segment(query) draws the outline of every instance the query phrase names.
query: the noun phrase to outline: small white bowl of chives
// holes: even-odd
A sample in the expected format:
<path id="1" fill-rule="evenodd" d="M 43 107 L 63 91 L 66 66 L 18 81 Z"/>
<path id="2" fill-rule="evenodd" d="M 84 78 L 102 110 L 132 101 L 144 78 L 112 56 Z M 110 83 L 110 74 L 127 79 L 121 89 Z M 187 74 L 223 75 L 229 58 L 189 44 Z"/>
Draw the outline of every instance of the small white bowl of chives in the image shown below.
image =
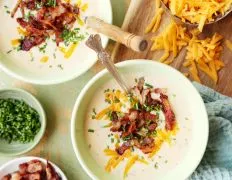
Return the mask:
<path id="1" fill-rule="evenodd" d="M 9 156 L 14 156 L 23 154 L 29 151 L 35 147 L 39 142 L 43 136 L 46 128 L 46 115 L 44 110 L 42 106 L 38 100 L 31 94 L 21 89 L 13 88 L 7 89 L 0 89 L 0 155 Z"/>

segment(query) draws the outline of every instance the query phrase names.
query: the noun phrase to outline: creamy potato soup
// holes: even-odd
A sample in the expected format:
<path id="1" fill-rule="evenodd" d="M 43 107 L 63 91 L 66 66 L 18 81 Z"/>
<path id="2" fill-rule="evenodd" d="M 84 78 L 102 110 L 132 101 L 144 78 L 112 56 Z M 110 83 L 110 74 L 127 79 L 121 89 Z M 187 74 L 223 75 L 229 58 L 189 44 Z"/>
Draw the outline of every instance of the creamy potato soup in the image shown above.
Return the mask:
<path id="1" fill-rule="evenodd" d="M 110 106 L 107 98 L 105 99 L 106 94 L 108 93 L 112 95 L 112 90 L 117 93 L 120 88 L 114 80 L 111 80 L 107 82 L 96 91 L 89 105 L 88 111 L 86 115 L 85 128 L 85 137 L 92 156 L 101 167 L 110 173 L 111 173 L 120 179 L 126 178 L 127 179 L 146 179 L 150 177 L 162 178 L 165 173 L 173 169 L 181 163 L 187 153 L 189 146 L 187 145 L 191 142 L 192 132 L 191 128 L 192 122 L 191 115 L 189 110 L 177 103 L 185 101 L 181 96 L 173 93 L 172 89 L 165 89 L 166 87 L 159 86 L 163 84 L 149 77 L 145 77 L 145 83 L 144 88 L 162 88 L 167 96 L 175 115 L 176 125 L 173 129 L 174 133 L 161 133 L 165 132 L 165 113 L 161 110 L 157 110 L 158 115 L 157 124 L 154 137 L 154 150 L 150 153 L 143 153 L 143 151 L 148 150 L 141 147 L 140 149 L 134 145 L 130 144 L 129 153 L 128 153 L 128 149 L 124 151 L 124 154 L 119 155 L 118 153 L 125 139 L 122 141 L 120 130 L 115 132 L 111 132 L 112 124 L 112 118 L 110 121 L 107 115 L 106 109 Z M 140 76 L 128 75 L 127 73 L 126 78 L 130 85 L 132 87 L 136 85 Z M 120 110 L 121 112 L 128 113 L 129 106 L 127 101 Z M 152 95 L 154 99 L 159 99 L 158 94 L 153 95 Z M 118 160 L 119 156 L 125 156 L 125 157 Z M 103 116 L 102 113 L 106 113 L 106 116 Z M 121 100 L 119 94 L 119 102 Z M 150 114 L 154 114 L 152 110 Z M 114 156 L 118 158 L 113 159 Z"/>
<path id="2" fill-rule="evenodd" d="M 70 79 L 82 73 L 92 66 L 96 61 L 96 55 L 94 51 L 85 46 L 85 41 L 93 31 L 90 29 L 86 29 L 84 21 L 84 16 L 95 16 L 109 22 L 111 19 L 111 14 L 109 9 L 106 9 L 109 3 L 104 7 L 99 1 L 91 0 L 71 0 L 69 4 L 78 5 L 80 11 L 72 28 L 72 30 L 79 28 L 79 33 L 82 37 L 76 44 L 70 43 L 67 46 L 63 41 L 57 47 L 55 40 L 55 35 L 53 34 L 46 39 L 46 41 L 32 48 L 28 51 L 19 50 L 19 41 L 24 37 L 26 32 L 24 28 L 17 22 L 17 18 L 22 16 L 20 9 L 15 14 L 14 18 L 11 18 L 11 13 L 15 6 L 17 1 L 14 0 L 0 1 L 0 23 L 1 21 L 0 35 L 1 39 L 0 46 L 1 63 L 8 69 L 23 76 L 30 76 L 30 78 L 40 79 L 45 82 L 47 78 L 56 81 L 56 77 L 59 79 Z M 24 19 L 35 15 L 38 11 L 25 9 L 25 15 Z M 102 37 L 103 44 L 106 45 L 107 39 L 106 37 Z M 62 0 L 63 4 L 69 1 Z"/>

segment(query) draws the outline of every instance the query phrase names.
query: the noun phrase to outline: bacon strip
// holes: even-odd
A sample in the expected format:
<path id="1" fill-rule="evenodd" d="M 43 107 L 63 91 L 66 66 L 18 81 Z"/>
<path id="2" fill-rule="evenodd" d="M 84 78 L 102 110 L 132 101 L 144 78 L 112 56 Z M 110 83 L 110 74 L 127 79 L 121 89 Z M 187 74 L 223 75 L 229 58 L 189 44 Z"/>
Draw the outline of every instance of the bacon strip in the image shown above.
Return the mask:
<path id="1" fill-rule="evenodd" d="M 172 109 L 168 99 L 168 96 L 167 96 L 163 94 L 162 93 L 160 97 L 162 102 L 163 108 L 163 109 L 165 116 L 166 121 L 164 122 L 166 123 L 165 128 L 168 130 L 173 130 L 176 122 L 175 117 L 175 115 Z"/>
<path id="2" fill-rule="evenodd" d="M 56 0 L 55 7 L 51 7 L 47 6 L 47 0 L 18 0 L 16 5 L 11 13 L 11 17 L 14 17 L 19 7 L 20 7 L 22 13 L 22 17 L 17 18 L 17 22 L 18 22 L 20 26 L 26 30 L 27 34 L 21 42 L 21 50 L 28 51 L 35 46 L 37 46 L 44 42 L 49 35 L 55 35 L 56 44 L 59 46 L 59 43 L 64 41 L 61 35 L 65 29 L 72 29 L 76 20 L 76 16 L 79 15 L 79 8 L 68 3 L 63 3 L 59 0 Z M 35 10 L 36 14 L 28 17 L 26 21 L 24 17 L 25 15 L 24 9 L 31 10 Z M 40 3 L 41 7 L 37 10 L 36 3 Z"/>

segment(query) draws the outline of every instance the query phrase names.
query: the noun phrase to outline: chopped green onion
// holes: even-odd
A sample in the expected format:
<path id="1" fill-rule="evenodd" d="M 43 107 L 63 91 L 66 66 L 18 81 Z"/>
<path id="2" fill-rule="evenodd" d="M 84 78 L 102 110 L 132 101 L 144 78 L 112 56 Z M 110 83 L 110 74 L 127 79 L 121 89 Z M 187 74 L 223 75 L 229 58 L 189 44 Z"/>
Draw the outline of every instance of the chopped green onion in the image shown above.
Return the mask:
<path id="1" fill-rule="evenodd" d="M 147 83 L 144 84 L 144 85 L 149 88 L 153 88 L 153 86 Z"/>
<path id="2" fill-rule="evenodd" d="M 94 133 L 94 130 L 92 129 L 88 129 L 88 132 Z"/>
<path id="3" fill-rule="evenodd" d="M 14 99 L 0 99 L 0 138 L 5 140 L 9 142 L 10 143 L 13 141 L 17 141 L 23 143 L 28 143 L 34 140 L 34 139 L 36 135 L 39 131 L 41 127 L 40 118 L 38 112 L 23 101 L 18 100 Z"/>
<path id="4" fill-rule="evenodd" d="M 75 30 L 64 29 L 61 35 L 61 37 L 64 41 L 64 43 L 67 47 L 70 43 L 77 43 L 85 39 L 85 36 L 79 32 L 81 30 L 78 28 L 73 29 Z"/>

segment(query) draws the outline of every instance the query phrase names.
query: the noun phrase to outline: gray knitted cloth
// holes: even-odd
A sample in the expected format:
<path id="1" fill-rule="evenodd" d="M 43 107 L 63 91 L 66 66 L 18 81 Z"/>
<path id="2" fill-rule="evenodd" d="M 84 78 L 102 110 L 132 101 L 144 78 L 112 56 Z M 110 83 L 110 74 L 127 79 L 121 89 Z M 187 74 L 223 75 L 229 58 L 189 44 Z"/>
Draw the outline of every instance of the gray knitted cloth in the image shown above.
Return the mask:
<path id="1" fill-rule="evenodd" d="M 193 85 L 197 88 L 203 99 L 208 113 L 209 119 L 209 139 L 206 151 L 202 160 L 202 161 L 196 170 L 188 180 L 232 180 L 232 99 L 226 96 L 220 94 L 211 89 L 196 83 Z"/>

